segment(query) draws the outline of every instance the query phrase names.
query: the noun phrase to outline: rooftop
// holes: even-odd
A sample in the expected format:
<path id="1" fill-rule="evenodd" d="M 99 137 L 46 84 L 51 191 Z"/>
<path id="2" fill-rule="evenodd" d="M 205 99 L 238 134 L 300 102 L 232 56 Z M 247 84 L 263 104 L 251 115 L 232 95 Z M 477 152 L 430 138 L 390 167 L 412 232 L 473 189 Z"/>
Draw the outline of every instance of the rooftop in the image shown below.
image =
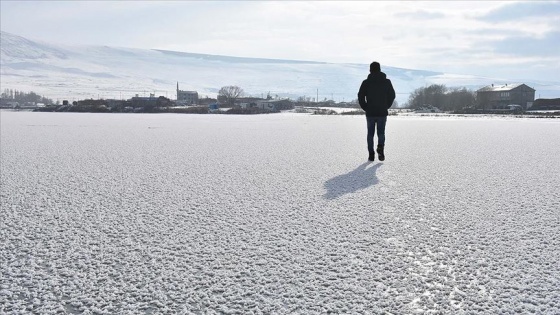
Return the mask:
<path id="1" fill-rule="evenodd" d="M 486 86 L 478 90 L 479 91 L 509 91 L 518 87 L 525 84 L 521 83 L 512 83 L 510 84 L 494 84 Z"/>

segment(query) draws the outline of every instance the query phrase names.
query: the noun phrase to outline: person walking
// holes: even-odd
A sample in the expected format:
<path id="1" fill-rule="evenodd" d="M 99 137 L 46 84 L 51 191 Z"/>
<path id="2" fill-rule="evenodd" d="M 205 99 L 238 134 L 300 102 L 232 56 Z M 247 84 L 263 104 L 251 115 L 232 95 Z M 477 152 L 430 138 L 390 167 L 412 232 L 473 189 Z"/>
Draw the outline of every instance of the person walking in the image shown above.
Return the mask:
<path id="1" fill-rule="evenodd" d="M 379 62 L 372 62 L 370 65 L 370 73 L 367 79 L 362 82 L 358 94 L 358 99 L 360 107 L 365 111 L 367 123 L 367 142 L 369 155 L 368 160 L 375 161 L 374 140 L 375 131 L 377 130 L 378 144 L 376 150 L 379 156 L 380 162 L 385 160 L 384 150 L 385 144 L 385 130 L 389 108 L 391 107 L 396 96 L 391 82 L 381 70 Z"/>

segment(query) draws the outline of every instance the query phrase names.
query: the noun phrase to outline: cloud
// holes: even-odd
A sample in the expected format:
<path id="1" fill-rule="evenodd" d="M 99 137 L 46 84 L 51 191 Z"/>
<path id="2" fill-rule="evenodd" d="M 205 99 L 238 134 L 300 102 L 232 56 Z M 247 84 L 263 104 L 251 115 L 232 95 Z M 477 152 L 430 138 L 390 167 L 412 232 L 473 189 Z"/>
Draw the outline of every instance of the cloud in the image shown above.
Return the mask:
<path id="1" fill-rule="evenodd" d="M 554 1 L 550 2 L 546 1 L 541 2 L 537 1 L 530 2 L 523 2 L 507 4 L 491 11 L 477 18 L 480 20 L 490 22 L 498 22 L 515 21 L 531 17 L 542 18 L 553 16 L 560 17 L 560 1 Z"/>
<path id="2" fill-rule="evenodd" d="M 502 40 L 491 42 L 489 46 L 496 52 L 509 55 L 524 56 L 533 56 L 556 57 L 560 54 L 560 31 L 547 33 L 543 38 L 538 38 L 531 36 L 520 36 L 510 37 Z"/>
<path id="3" fill-rule="evenodd" d="M 457 71 L 474 74 L 489 67 L 492 62 L 502 63 L 512 61 L 541 59 L 558 64 L 558 56 L 553 53 L 558 50 L 560 26 L 560 2 L 438 1 L 210 1 L 74 1 L 1 1 L 1 21 L 2 30 L 33 39 L 57 43 L 96 45 L 105 45 L 113 47 L 148 48 L 197 53 L 247 57 L 351 63 L 368 63 L 375 59 L 391 66 L 439 71 Z"/>
<path id="4" fill-rule="evenodd" d="M 446 16 L 442 13 L 438 12 L 433 12 L 422 10 L 416 10 L 418 11 L 414 11 L 395 13 L 394 16 L 398 18 L 406 18 L 419 20 L 423 20 L 438 19 L 443 18 Z"/>

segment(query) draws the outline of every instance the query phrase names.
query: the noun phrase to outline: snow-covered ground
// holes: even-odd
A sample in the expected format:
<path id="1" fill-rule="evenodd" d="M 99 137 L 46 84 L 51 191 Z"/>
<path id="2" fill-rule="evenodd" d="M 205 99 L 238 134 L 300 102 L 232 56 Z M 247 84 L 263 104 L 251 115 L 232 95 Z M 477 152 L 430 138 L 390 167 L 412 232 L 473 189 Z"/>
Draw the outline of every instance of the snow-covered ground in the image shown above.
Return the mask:
<path id="1" fill-rule="evenodd" d="M 100 114 L 1 112 L 0 308 L 0 314 L 76 314 L 327 314 L 560 314 L 560 121 L 552 119 L 458 118 L 450 117 L 389 117 L 385 162 L 367 162 L 364 116 L 323 116 L 289 113 L 253 116 L 157 114 Z"/>
<path id="2" fill-rule="evenodd" d="M 8 88 L 27 92 L 32 91 L 61 102 L 65 100 L 74 101 L 91 98 L 96 99 L 102 98 L 127 99 L 137 94 L 147 96 L 151 93 L 175 99 L 177 82 L 182 90 L 193 90 L 198 92 L 200 97 L 215 97 L 221 87 L 231 85 L 239 86 L 249 95 L 259 97 L 271 96 L 288 97 L 294 100 L 300 97 L 322 100 L 328 99 L 338 102 L 347 102 L 357 99 L 357 93 L 362 80 L 366 79 L 369 72 L 369 64 L 336 64 L 324 62 L 235 57 L 146 49 L 137 49 L 120 47 L 63 45 L 27 39 L 7 32 L 0 31 L 0 75 L 3 89 Z M 444 84 L 450 87 L 463 87 L 475 90 L 490 84 L 520 82 L 536 89 L 539 98 L 554 98 L 560 96 L 560 81 L 553 82 L 524 78 L 491 78 L 472 75 L 454 74 L 422 70 L 405 69 L 383 64 L 382 69 L 392 81 L 397 94 L 395 99 L 402 106 L 415 89 L 434 84 Z"/>

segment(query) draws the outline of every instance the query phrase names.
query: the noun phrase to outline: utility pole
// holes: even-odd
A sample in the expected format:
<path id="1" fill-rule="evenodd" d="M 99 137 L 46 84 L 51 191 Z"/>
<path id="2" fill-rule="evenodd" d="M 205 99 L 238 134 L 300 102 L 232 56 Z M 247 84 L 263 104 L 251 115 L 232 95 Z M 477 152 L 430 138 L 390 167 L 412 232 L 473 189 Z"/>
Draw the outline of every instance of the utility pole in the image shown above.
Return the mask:
<path id="1" fill-rule="evenodd" d="M 317 90 L 317 95 L 316 102 L 317 104 L 319 100 L 318 97 L 318 87 Z"/>

